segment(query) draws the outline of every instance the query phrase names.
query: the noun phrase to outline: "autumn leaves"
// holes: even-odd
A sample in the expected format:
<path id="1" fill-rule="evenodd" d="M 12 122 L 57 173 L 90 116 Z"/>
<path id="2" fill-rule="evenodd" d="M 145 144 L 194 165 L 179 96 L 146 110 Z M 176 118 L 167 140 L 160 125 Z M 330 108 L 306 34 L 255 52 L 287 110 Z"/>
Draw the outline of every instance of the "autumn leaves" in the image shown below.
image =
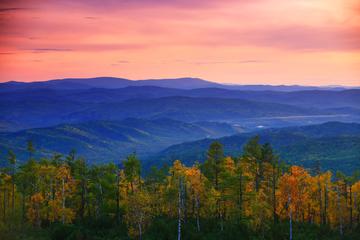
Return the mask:
<path id="1" fill-rule="evenodd" d="M 163 218 L 177 220 L 177 229 L 173 229 L 179 239 L 183 239 L 189 225 L 199 234 L 203 232 L 210 220 L 216 223 L 215 230 L 220 233 L 226 230 L 228 225 L 233 223 L 244 224 L 260 235 L 265 234 L 273 226 L 281 222 L 289 221 L 288 235 L 297 234 L 292 228 L 293 223 L 304 223 L 328 226 L 342 235 L 350 231 L 360 223 L 360 182 L 357 175 L 347 176 L 340 173 L 322 172 L 318 168 L 316 173 L 298 166 L 289 166 L 280 161 L 269 144 L 261 144 L 258 137 L 253 137 L 244 147 L 242 155 L 236 158 L 224 155 L 223 146 L 218 142 L 212 143 L 208 150 L 207 159 L 203 164 L 197 163 L 192 166 L 185 166 L 177 159 L 171 167 L 154 168 L 145 174 L 141 174 L 141 163 L 133 153 L 119 165 L 109 164 L 89 166 L 83 158 L 77 158 L 73 152 L 66 157 L 56 156 L 50 159 L 34 160 L 33 149 L 29 149 L 29 161 L 17 167 L 15 154 L 9 154 L 9 168 L 2 168 L 0 177 L 1 223 L 5 225 L 28 222 L 37 228 L 44 228 L 53 223 L 71 224 L 75 222 L 82 222 L 86 219 L 97 220 L 105 216 L 118 225 L 125 224 L 127 228 L 127 235 L 133 238 L 143 238 L 156 219 Z"/>

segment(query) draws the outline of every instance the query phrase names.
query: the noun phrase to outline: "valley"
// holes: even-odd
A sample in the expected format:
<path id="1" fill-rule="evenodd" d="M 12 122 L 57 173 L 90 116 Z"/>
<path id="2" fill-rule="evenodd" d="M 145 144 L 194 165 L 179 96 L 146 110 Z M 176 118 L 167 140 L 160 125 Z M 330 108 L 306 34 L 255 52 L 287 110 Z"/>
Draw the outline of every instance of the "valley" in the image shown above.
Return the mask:
<path id="1" fill-rule="evenodd" d="M 306 88 L 294 87 L 273 86 L 257 88 L 253 86 L 227 86 L 193 78 L 165 79 L 133 82 L 129 80 L 114 78 L 94 78 L 92 79 L 69 79 L 27 84 L 17 83 L 0 83 L 0 153 L 2 158 L 6 158 L 7 150 L 13 150 L 21 161 L 25 161 L 27 157 L 26 143 L 32 141 L 36 150 L 36 156 L 42 158 L 51 158 L 59 154 L 65 155 L 74 150 L 91 164 L 110 162 L 118 163 L 131 153 L 136 153 L 144 162 L 144 166 L 149 169 L 151 165 L 171 164 L 173 160 L 180 159 L 191 165 L 197 160 L 204 161 L 206 150 L 211 142 L 217 139 L 224 144 L 225 153 L 235 157 L 242 153 L 243 144 L 252 136 L 260 135 L 263 140 L 271 143 L 281 158 L 288 163 L 310 167 L 320 158 L 324 169 L 348 171 L 348 166 L 358 166 L 358 150 L 359 138 L 358 127 L 355 123 L 360 123 L 360 109 L 358 105 L 360 98 L 360 89 L 323 88 Z M 333 136 L 307 136 L 302 133 L 306 128 L 321 132 L 324 127 L 329 125 L 328 132 L 337 132 L 337 128 L 345 129 L 356 126 L 351 134 L 345 135 L 341 132 Z M 300 135 L 292 133 L 300 131 Z"/>

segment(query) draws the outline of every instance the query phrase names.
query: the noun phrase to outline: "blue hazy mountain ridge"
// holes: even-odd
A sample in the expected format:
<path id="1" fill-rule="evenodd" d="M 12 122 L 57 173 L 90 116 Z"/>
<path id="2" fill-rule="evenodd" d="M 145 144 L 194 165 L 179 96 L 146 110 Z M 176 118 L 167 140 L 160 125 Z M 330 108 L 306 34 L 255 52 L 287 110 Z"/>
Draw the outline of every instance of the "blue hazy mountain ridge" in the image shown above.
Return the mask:
<path id="1" fill-rule="evenodd" d="M 328 121 L 359 121 L 360 115 L 360 90 L 356 89 L 337 91 L 331 91 L 319 90 L 288 92 L 260 91 L 244 91 L 216 88 L 184 89 L 178 89 L 149 86 L 129 87 L 114 89 L 93 88 L 89 89 L 43 89 L 39 88 L 5 92 L 0 93 L 0 131 L 11 131 L 29 128 L 50 126 L 61 123 L 108 119 L 113 120 L 120 120 L 127 117 L 152 118 L 161 117 L 171 117 L 165 115 L 169 113 L 173 117 L 183 121 L 215 120 L 222 121 L 239 121 L 239 118 L 270 117 L 280 117 L 310 115 L 329 115 L 329 118 L 309 122 L 310 123 L 318 123 Z M 275 125 L 271 122 L 269 126 L 283 126 L 284 118 Z M 295 123 L 307 123 L 308 118 Z M 263 125 L 262 120 L 256 125 Z M 154 102 L 154 107 L 148 104 Z M 145 111 L 151 108 L 153 112 Z M 116 110 L 112 116 L 112 109 Z"/>
<path id="2" fill-rule="evenodd" d="M 262 91 L 266 90 L 277 91 L 291 91 L 314 90 L 343 90 L 347 87 L 339 86 L 326 86 L 322 87 L 293 85 L 279 85 L 275 86 L 269 85 L 247 85 L 225 84 L 216 83 L 198 78 L 186 77 L 182 78 L 162 79 L 132 80 L 123 78 L 109 77 L 97 77 L 93 78 L 71 78 L 59 79 L 37 82 L 19 82 L 13 81 L 2 83 L 0 83 L 0 92 L 31 89 L 79 89 L 102 88 L 122 88 L 130 86 L 155 86 L 171 88 L 185 89 L 208 88 L 219 88 L 228 89 Z"/>
<path id="3" fill-rule="evenodd" d="M 18 158 L 22 161 L 27 159 L 26 147 L 28 139 L 33 142 L 37 151 L 37 156 L 42 157 L 50 157 L 55 153 L 67 154 L 74 148 L 79 155 L 83 156 L 92 163 L 119 161 L 129 154 L 135 152 L 141 157 L 161 150 L 173 144 L 211 137 L 217 137 L 235 134 L 238 130 L 227 124 L 223 123 L 206 122 L 196 123 L 187 123 L 165 118 L 161 119 L 149 120 L 129 118 L 121 121 L 99 121 L 85 122 L 77 124 L 64 124 L 46 128 L 39 128 L 24 130 L 12 133 L 0 133 L 0 151 L 2 154 L 2 160 L 6 158 L 7 151 L 11 149 L 16 153 Z"/>
<path id="4" fill-rule="evenodd" d="M 177 120 L 190 122 L 197 121 L 237 121 L 244 118 L 267 117 L 281 117 L 305 115 L 315 115 L 332 114 L 328 111 L 319 109 L 299 107 L 280 103 L 263 102 L 259 102 L 240 99 L 218 98 L 198 98 L 176 96 L 146 99 L 142 98 L 137 98 L 116 102 L 111 102 L 92 103 L 67 99 L 57 96 L 54 98 L 50 96 L 42 99 L 40 96 L 23 100 L 0 100 L 0 121 L 3 127 L 3 131 L 49 126 L 62 123 L 72 123 L 96 120 L 120 120 L 131 117 L 152 119 L 159 118 L 172 118 Z"/>
<path id="5" fill-rule="evenodd" d="M 134 80 L 124 79 L 125 78 L 105 77 L 97 77 L 95 78 L 72 78 L 60 79 L 37 82 L 15 82 L 13 81 L 0 84 L 0 91 L 8 91 L 30 89 L 79 89 L 102 88 L 107 88 L 111 89 L 118 88 L 122 88 L 132 86 L 154 86 L 176 88 L 183 89 L 187 89 L 207 87 L 219 87 L 223 85 L 196 78 L 185 78 L 163 79 Z"/>
<path id="6" fill-rule="evenodd" d="M 231 90 L 219 88 L 210 88 L 188 89 L 190 90 L 148 86 L 128 87 L 116 89 L 105 89 L 101 88 L 62 90 L 44 89 L 31 89 L 7 92 L 0 93 L 0 102 L 8 101 L 13 102 L 39 100 L 56 101 L 60 98 L 69 101 L 92 103 L 118 102 L 136 98 L 146 99 L 151 98 L 157 98 L 174 96 L 193 97 L 230 98 L 264 102 L 283 103 L 306 107 L 309 106 L 321 108 L 326 108 L 359 107 L 360 97 L 360 89 L 356 89 L 337 91 L 319 90 L 297 91 L 290 92 L 268 91 L 253 91 Z"/>
<path id="7" fill-rule="evenodd" d="M 155 118 L 167 117 L 184 121 L 202 121 L 206 120 L 215 121 L 220 121 L 254 117 L 277 116 L 323 114 L 326 112 L 315 109 L 297 107 L 289 105 L 276 103 L 250 101 L 241 99 L 209 98 L 198 98 L 175 96 L 170 97 L 147 99 L 132 99 L 117 103 L 108 103 L 100 104 L 94 107 L 78 112 L 69 115 L 68 121 L 78 121 L 89 120 L 92 118 L 101 118 L 109 120 L 121 119 L 126 117 Z"/>
<path id="8" fill-rule="evenodd" d="M 300 165 L 311 169 L 319 159 L 323 170 L 340 170 L 345 172 L 351 174 L 354 169 L 360 168 L 360 124 L 354 123 L 328 122 L 324 124 L 292 127 L 276 129 L 267 129 L 255 132 L 247 133 L 242 133 L 217 139 L 206 139 L 178 144 L 171 146 L 157 154 L 150 157 L 146 163 L 147 166 L 156 165 L 160 166 L 165 163 L 169 164 L 176 159 L 181 159 L 186 165 L 191 165 L 196 161 L 202 162 L 206 157 L 206 152 L 211 143 L 215 140 L 221 142 L 224 146 L 225 153 L 236 157 L 241 154 L 244 145 L 252 136 L 259 135 L 261 143 L 270 142 L 280 158 L 287 161 L 288 163 Z"/>

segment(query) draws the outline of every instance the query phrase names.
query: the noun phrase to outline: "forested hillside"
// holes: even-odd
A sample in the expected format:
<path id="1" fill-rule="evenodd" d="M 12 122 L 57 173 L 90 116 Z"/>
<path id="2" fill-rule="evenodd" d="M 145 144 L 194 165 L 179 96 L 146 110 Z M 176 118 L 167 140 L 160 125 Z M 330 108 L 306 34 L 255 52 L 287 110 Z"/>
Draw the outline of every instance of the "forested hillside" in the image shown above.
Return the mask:
<path id="1" fill-rule="evenodd" d="M 93 164 L 105 162 L 112 162 L 125 157 L 129 154 L 135 152 L 141 157 L 147 157 L 158 152 L 171 145 L 200 139 L 226 136 L 235 134 L 238 130 L 230 125 L 225 123 L 209 122 L 203 122 L 187 123 L 166 118 L 151 120 L 128 118 L 121 121 L 94 121 L 75 124 L 63 124 L 52 127 L 30 129 L 12 133 L 0 133 L 0 157 L 6 158 L 6 154 L 9 149 L 15 152 L 20 162 L 26 161 L 28 155 L 25 147 L 27 142 L 31 140 L 37 150 L 36 157 L 50 157 L 56 154 L 66 154 L 76 148 L 78 155 L 85 157 L 89 162 Z M 0 166 L 5 164 L 0 161 Z"/>
<path id="2" fill-rule="evenodd" d="M 34 158 L 36 151 L 30 141 L 27 146 L 28 162 L 19 165 L 15 153 L 9 152 L 7 168 L 1 168 L 0 183 L 0 239 L 7 239 L 240 239 L 360 239 L 360 187 L 359 174 L 355 172 L 348 176 L 338 172 L 323 171 L 320 163 L 308 170 L 296 165 L 287 165 L 275 154 L 269 143 L 260 144 L 258 137 L 253 137 L 244 145 L 243 154 L 233 157 L 224 156 L 223 147 L 219 142 L 213 142 L 208 149 L 206 160 L 203 164 L 196 163 L 186 166 L 179 160 L 174 161 L 169 167 L 154 168 L 146 175 L 142 174 L 142 165 L 135 154 L 130 155 L 125 159 L 114 164 L 88 165 L 86 159 L 80 158 L 73 152 L 66 156 L 38 159 Z"/>
<path id="3" fill-rule="evenodd" d="M 170 164 L 176 159 L 180 159 L 187 165 L 192 165 L 196 161 L 203 162 L 206 158 L 206 151 L 214 139 L 224 144 L 224 150 L 227 155 L 234 156 L 242 154 L 243 146 L 247 140 L 256 135 L 261 136 L 262 142 L 271 142 L 275 152 L 290 164 L 296 164 L 309 168 L 319 159 L 326 170 L 340 170 L 350 174 L 352 168 L 360 168 L 359 158 L 360 154 L 360 125 L 356 123 L 329 122 L 324 124 L 283 128 L 264 129 L 253 132 L 244 132 L 243 128 L 224 123 L 212 122 L 201 122 L 189 123 L 168 119 L 147 120 L 130 118 L 120 121 L 94 121 L 75 124 L 63 124 L 52 127 L 24 130 L 13 133 L 0 133 L 0 157 L 5 159 L 8 149 L 12 150 L 17 156 L 19 163 L 24 162 L 28 156 L 25 146 L 30 139 L 37 150 L 35 155 L 37 158 L 48 157 L 58 154 L 67 155 L 71 150 L 76 149 L 78 155 L 87 159 L 88 163 L 93 164 L 117 161 L 134 152 L 141 158 L 145 169 L 149 169 L 151 165 L 160 166 L 165 163 Z M 4 166 L 5 162 L 1 162 L 0 166 Z"/>
<path id="4" fill-rule="evenodd" d="M 324 124 L 274 129 L 267 129 L 255 132 L 245 133 L 241 133 L 236 135 L 215 139 L 223 144 L 225 153 L 232 156 L 235 156 L 242 153 L 243 146 L 247 140 L 255 135 L 259 135 L 263 142 L 271 142 L 274 148 L 275 152 L 289 163 L 303 166 L 308 168 L 313 167 L 316 161 L 320 161 L 326 170 L 340 170 L 350 174 L 353 169 L 360 169 L 360 124 L 354 123 L 329 122 Z M 192 142 L 187 142 L 172 146 L 151 157 L 146 165 L 169 163 L 177 159 L 182 159 L 187 165 L 191 165 L 196 161 L 203 162 L 206 158 L 206 151 L 214 139 L 204 139 Z"/>

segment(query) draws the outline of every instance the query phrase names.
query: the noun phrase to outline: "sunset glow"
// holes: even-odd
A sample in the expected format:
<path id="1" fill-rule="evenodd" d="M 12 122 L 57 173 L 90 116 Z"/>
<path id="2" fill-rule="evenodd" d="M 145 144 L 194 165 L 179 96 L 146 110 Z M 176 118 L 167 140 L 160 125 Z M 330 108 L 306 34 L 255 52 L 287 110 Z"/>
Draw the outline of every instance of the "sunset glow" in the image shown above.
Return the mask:
<path id="1" fill-rule="evenodd" d="M 349 85 L 360 86 L 360 4 L 358 0 L 230 0 L 119 0 L 81 0 L 77 1 L 61 0 L 27 0 L 19 1 L 1 0 L 0 5 L 0 81 L 38 81 L 58 78 L 75 77 L 113 76 L 134 79 L 182 77 L 197 77 L 224 83 L 253 84 Z"/>

